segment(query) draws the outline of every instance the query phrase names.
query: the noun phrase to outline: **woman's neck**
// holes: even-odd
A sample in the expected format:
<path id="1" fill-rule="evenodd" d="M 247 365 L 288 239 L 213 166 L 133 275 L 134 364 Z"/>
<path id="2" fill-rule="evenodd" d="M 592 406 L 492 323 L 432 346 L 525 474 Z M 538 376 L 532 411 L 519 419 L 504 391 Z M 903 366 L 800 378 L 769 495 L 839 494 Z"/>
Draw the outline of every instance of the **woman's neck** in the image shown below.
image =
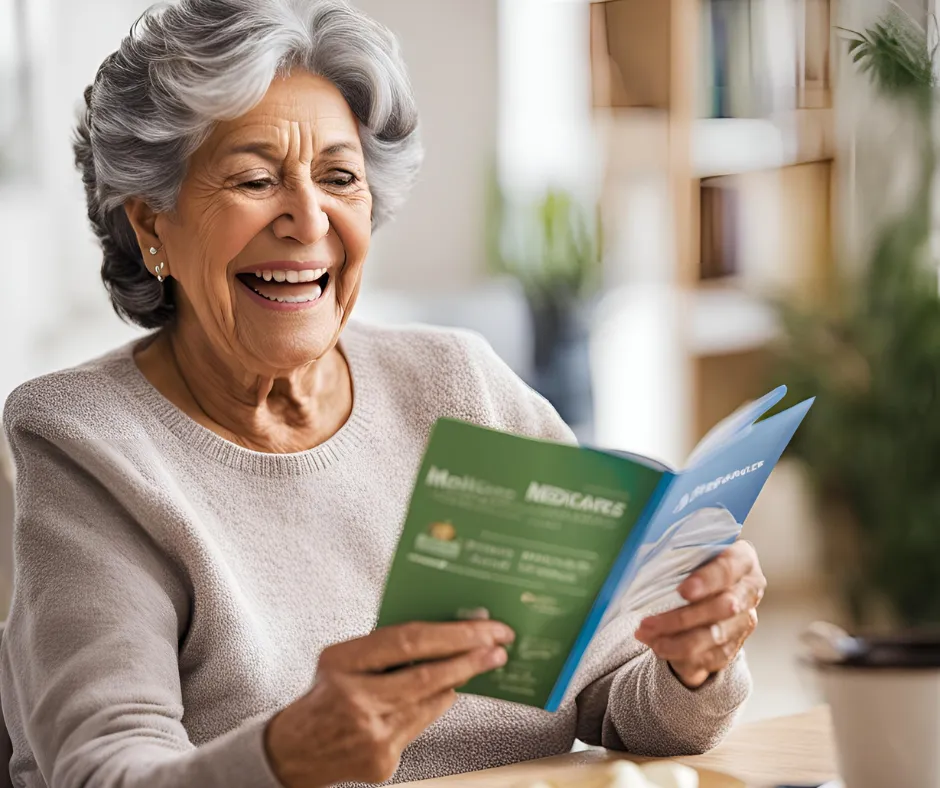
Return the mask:
<path id="1" fill-rule="evenodd" d="M 156 339 L 136 355 L 135 360 L 142 373 L 156 389 L 191 418 L 227 440 L 252 450 L 270 453 L 291 453 L 310 449 L 328 440 L 348 419 L 352 409 L 352 384 L 347 362 L 336 345 L 317 361 L 286 373 L 268 377 L 251 373 L 232 359 L 222 358 L 203 342 L 183 337 L 169 328 L 159 333 Z"/>

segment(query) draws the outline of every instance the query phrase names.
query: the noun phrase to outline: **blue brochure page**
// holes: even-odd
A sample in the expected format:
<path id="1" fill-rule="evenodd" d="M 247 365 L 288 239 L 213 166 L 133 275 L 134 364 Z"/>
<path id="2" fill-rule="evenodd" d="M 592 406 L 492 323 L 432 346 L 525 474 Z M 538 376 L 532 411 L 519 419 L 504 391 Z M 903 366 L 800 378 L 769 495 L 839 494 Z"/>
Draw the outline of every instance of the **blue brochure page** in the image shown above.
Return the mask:
<path id="1" fill-rule="evenodd" d="M 621 601 L 609 615 L 627 608 L 644 609 L 662 600 L 668 608 L 679 602 L 677 598 L 668 599 L 668 594 L 692 571 L 718 554 L 738 537 L 741 527 L 776 464 L 814 401 L 810 399 L 761 422 L 753 423 L 786 394 L 782 388 L 736 413 L 709 435 L 692 456 L 696 462 L 675 476 L 651 516 L 640 545 L 635 551 L 621 579 L 614 598 Z"/>
<path id="2" fill-rule="evenodd" d="M 611 619 L 623 612 L 664 610 L 684 603 L 674 590 L 688 574 L 724 550 L 738 537 L 742 525 L 770 474 L 814 400 L 808 400 L 761 422 L 756 421 L 786 395 L 783 386 L 729 416 L 707 435 L 692 454 L 690 466 L 678 473 L 665 472 L 660 485 L 617 559 L 607 583 L 603 587 L 556 684 L 546 709 L 556 711 L 594 634 Z"/>

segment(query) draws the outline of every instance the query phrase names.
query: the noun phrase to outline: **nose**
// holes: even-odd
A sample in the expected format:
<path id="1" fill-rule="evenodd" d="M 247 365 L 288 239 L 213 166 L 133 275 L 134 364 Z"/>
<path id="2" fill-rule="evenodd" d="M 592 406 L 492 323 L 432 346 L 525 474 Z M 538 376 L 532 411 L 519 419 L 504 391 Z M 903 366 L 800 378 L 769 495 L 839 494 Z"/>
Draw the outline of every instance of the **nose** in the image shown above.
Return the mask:
<path id="1" fill-rule="evenodd" d="M 304 245 L 312 245 L 325 236 L 330 228 L 329 218 L 323 207 L 317 188 L 311 181 L 292 184 L 291 188 L 285 191 L 283 211 L 273 223 L 272 229 L 279 238 L 295 240 Z"/>

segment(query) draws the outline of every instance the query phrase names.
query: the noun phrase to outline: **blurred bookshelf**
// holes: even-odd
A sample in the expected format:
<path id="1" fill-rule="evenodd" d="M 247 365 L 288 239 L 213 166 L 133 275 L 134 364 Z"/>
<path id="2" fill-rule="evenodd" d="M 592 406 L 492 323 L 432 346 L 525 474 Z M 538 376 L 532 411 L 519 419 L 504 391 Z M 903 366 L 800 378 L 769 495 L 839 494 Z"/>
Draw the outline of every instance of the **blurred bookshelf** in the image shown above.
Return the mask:
<path id="1" fill-rule="evenodd" d="M 697 119 L 693 124 L 691 141 L 693 175 L 702 178 L 743 173 L 829 159 L 833 157 L 834 144 L 833 113 L 830 108 L 820 109 L 796 109 L 768 118 L 711 118 Z"/>
<path id="2" fill-rule="evenodd" d="M 606 157 L 604 195 L 614 194 L 639 173 L 660 172 L 668 183 L 670 225 L 663 247 L 670 249 L 676 265 L 661 266 L 681 302 L 681 350 L 690 419 L 685 444 L 689 449 L 717 419 L 764 389 L 768 346 L 779 333 L 772 298 L 825 299 L 832 269 L 831 217 L 836 156 L 831 45 L 837 0 L 596 0 L 590 5 L 591 69 L 595 121 Z M 615 233 L 622 205 L 610 205 Z"/>

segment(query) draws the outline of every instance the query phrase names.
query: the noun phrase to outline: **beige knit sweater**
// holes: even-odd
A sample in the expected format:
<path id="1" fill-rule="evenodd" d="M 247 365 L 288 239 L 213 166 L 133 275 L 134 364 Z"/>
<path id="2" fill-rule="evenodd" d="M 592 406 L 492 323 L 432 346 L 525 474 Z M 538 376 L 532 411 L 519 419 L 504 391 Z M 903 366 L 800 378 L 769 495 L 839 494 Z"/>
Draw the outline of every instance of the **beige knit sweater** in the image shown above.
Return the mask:
<path id="1" fill-rule="evenodd" d="M 9 398 L 3 415 L 17 470 L 16 577 L 12 612 L 0 652 L 0 697 L 14 747 L 11 769 L 15 786 L 66 788 L 274 788 L 277 784 L 262 749 L 263 728 L 270 715 L 305 692 L 314 680 L 317 655 L 327 645 L 371 631 L 414 478 L 433 421 L 444 415 L 531 435 L 570 440 L 570 432 L 548 404 L 528 388 L 474 335 L 428 328 L 390 329 L 351 323 L 340 340 L 354 379 L 353 415 L 337 434 L 316 449 L 291 455 L 260 454 L 237 446 L 196 424 L 163 398 L 136 369 L 131 345 L 89 364 L 28 382 Z M 684 688 L 666 666 L 632 638 L 636 620 L 615 620 L 598 634 L 562 709 L 555 713 L 466 695 L 406 751 L 395 780 L 412 780 L 567 752 L 575 738 L 637 753 L 674 754 L 705 750 L 719 741 L 750 688 L 749 674 L 742 658 L 695 693 Z"/>

